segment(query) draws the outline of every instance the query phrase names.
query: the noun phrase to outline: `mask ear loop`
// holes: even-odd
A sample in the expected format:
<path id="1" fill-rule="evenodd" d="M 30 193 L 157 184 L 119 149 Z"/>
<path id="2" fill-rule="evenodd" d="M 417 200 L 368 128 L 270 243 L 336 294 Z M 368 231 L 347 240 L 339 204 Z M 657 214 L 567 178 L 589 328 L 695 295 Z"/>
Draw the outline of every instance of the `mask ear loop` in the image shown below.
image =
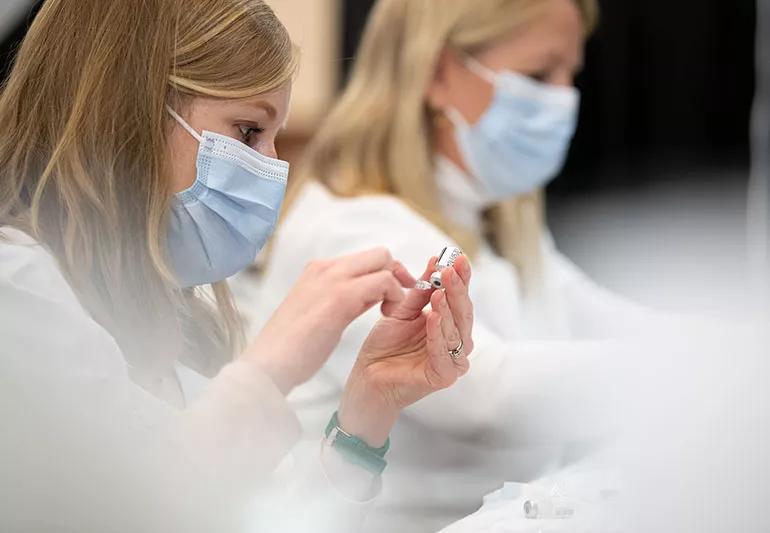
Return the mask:
<path id="1" fill-rule="evenodd" d="M 493 86 L 497 86 L 497 74 L 491 69 L 487 67 L 469 54 L 462 52 L 457 52 L 461 57 L 463 65 L 471 72 L 489 83 Z M 440 110 L 444 115 L 456 128 L 460 129 L 469 128 L 470 124 L 460 112 L 455 107 L 450 107 Z"/>
<path id="2" fill-rule="evenodd" d="M 491 84 L 492 86 L 496 86 L 497 82 L 497 76 L 495 72 L 481 63 L 470 55 L 463 54 L 463 63 L 469 71 Z M 470 125 L 463 115 L 455 107 L 450 107 L 443 110 L 444 115 L 453 123 L 456 128 L 468 128 Z"/>
<path id="3" fill-rule="evenodd" d="M 486 66 L 470 55 L 466 55 L 464 58 L 464 64 L 470 71 L 480 77 L 494 86 L 497 84 L 497 75 L 493 70 Z"/>
<path id="4" fill-rule="evenodd" d="M 170 106 L 166 105 L 166 108 L 169 114 L 191 135 L 200 143 L 204 142 L 203 141 L 203 137 L 197 132 L 177 113 L 173 110 Z"/>
<path id="5" fill-rule="evenodd" d="M 469 123 L 465 118 L 456 108 L 452 107 L 448 107 L 443 110 L 444 114 L 454 126 L 458 129 L 464 129 L 470 127 Z"/>

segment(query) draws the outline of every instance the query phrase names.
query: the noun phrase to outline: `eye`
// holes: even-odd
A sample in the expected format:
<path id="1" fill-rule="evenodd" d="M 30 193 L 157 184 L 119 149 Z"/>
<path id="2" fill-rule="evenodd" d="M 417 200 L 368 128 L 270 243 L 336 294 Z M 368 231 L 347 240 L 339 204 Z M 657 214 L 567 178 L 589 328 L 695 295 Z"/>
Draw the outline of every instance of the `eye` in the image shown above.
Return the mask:
<path id="1" fill-rule="evenodd" d="M 551 76 L 551 72 L 544 71 L 542 72 L 536 72 L 529 75 L 530 78 L 540 83 L 547 83 Z"/>
<path id="2" fill-rule="evenodd" d="M 244 125 L 240 125 L 239 129 L 241 133 L 242 139 L 245 144 L 251 144 L 255 136 L 261 135 L 264 131 L 263 128 Z"/>

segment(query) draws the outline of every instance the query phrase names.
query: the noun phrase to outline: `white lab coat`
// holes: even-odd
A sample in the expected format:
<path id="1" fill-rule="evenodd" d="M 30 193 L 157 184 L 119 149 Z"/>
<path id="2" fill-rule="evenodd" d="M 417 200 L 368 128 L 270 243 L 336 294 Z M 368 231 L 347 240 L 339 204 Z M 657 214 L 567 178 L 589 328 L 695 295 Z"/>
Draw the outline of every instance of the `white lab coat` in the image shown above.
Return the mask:
<path id="1" fill-rule="evenodd" d="M 470 373 L 452 388 L 432 396 L 405 410 L 392 435 L 393 446 L 384 478 L 384 493 L 367 521 L 366 531 L 435 531 L 477 509 L 483 496 L 505 481 L 529 482 L 583 452 L 583 444 L 605 437 L 611 424 L 603 400 L 612 384 L 606 382 L 603 370 L 616 347 L 607 341 L 638 330 L 647 312 L 595 285 L 546 240 L 544 289 L 537 299 L 522 299 L 517 272 L 509 263 L 484 246 L 472 260 L 474 272 L 471 293 L 476 313 L 475 344 Z M 366 196 L 346 200 L 332 195 L 318 183 L 305 186 L 276 235 L 262 278 L 241 277 L 235 284 L 240 306 L 257 328 L 266 320 L 310 260 L 347 254 L 383 245 L 414 274 L 422 273 L 428 259 L 453 241 L 394 196 Z M 376 308 L 353 324 L 326 366 L 313 380 L 290 396 L 310 437 L 326 423 L 325 415 L 336 402 L 363 340 L 380 314 Z M 457 222 L 470 226 L 477 222 L 483 201 L 470 189 L 464 176 L 447 162 L 440 162 L 442 195 Z"/>
<path id="2" fill-rule="evenodd" d="M 306 531 L 312 518 L 312 530 L 357 530 L 370 505 L 362 501 L 378 492 L 379 480 L 358 469 L 350 475 L 369 477 L 372 484 L 349 500 L 328 483 L 319 455 L 321 433 L 317 433 L 310 460 L 305 461 L 300 480 L 279 491 L 271 474 L 294 444 L 301 431 L 296 416 L 274 384 L 249 361 L 229 363 L 212 382 L 197 381 L 205 389 L 195 402 L 185 390 L 189 407 L 180 411 L 136 386 L 128 379 L 125 362 L 113 338 L 84 311 L 62 275 L 52 255 L 19 231 L 3 228 L 6 239 L 0 241 L 0 525 L 0 530 L 18 533 L 55 531 L 144 532 L 199 531 Z M 345 468 L 336 452 L 326 446 L 323 464 Z M 302 505 L 301 513 L 291 505 Z"/>

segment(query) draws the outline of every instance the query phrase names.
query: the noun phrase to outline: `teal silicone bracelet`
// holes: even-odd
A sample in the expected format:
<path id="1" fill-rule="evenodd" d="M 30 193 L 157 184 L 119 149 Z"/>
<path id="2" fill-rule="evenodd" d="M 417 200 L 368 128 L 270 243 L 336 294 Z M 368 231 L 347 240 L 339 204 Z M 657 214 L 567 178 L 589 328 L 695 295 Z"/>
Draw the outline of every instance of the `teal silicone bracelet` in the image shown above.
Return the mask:
<path id="1" fill-rule="evenodd" d="M 384 457 L 390 446 L 390 439 L 388 439 L 383 447 L 379 448 L 374 448 L 370 446 L 358 437 L 351 435 L 346 432 L 339 426 L 338 413 L 335 412 L 328 424 L 325 433 L 328 440 L 331 436 L 331 445 L 348 461 L 364 468 L 377 475 L 381 475 L 387 465 Z"/>

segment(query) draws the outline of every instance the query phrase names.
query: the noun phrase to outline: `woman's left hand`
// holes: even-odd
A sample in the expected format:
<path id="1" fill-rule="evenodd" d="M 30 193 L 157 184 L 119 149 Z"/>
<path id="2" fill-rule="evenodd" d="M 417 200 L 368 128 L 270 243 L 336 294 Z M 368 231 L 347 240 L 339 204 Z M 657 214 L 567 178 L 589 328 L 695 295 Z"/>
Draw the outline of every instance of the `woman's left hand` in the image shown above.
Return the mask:
<path id="1" fill-rule="evenodd" d="M 349 378 L 339 411 L 340 426 L 347 432 L 355 435 L 376 448 L 384 443 L 400 411 L 428 395 L 452 385 L 469 370 L 468 356 L 473 350 L 472 330 L 474 314 L 468 291 L 471 275 L 470 264 L 465 256 L 461 256 L 453 267 L 442 271 L 442 280 L 445 290 L 428 291 L 412 290 L 391 315 L 378 322 L 365 342 Z M 432 258 L 422 279 L 427 280 L 435 268 L 436 258 Z M 462 346 L 461 354 L 454 358 L 449 353 Z M 431 311 L 423 311 L 429 302 Z"/>

